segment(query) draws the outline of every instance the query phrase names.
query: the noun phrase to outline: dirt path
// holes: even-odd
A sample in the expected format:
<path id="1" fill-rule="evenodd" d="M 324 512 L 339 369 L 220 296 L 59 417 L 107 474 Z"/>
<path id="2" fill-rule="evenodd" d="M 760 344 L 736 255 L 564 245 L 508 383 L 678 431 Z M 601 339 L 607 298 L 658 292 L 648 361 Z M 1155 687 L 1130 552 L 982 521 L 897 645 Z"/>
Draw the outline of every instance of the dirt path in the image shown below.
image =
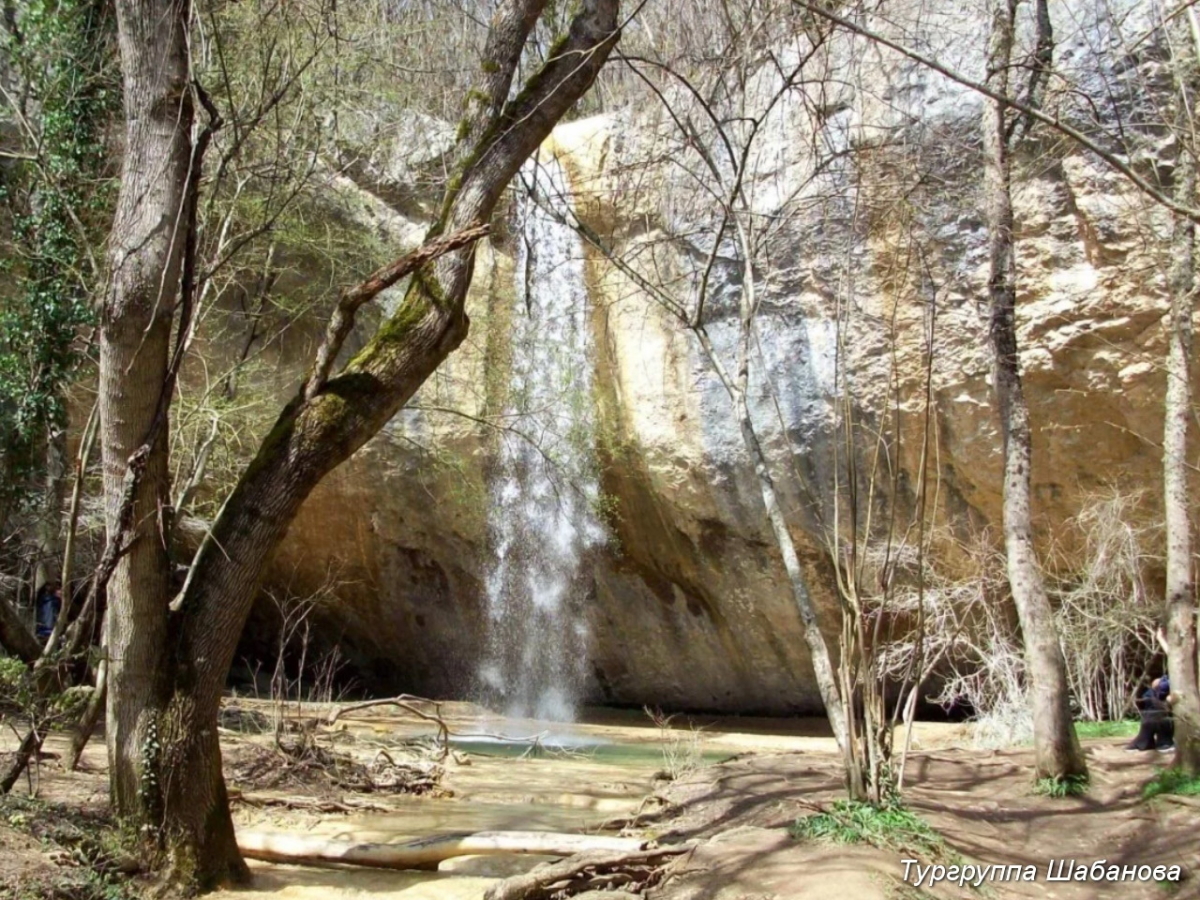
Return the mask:
<path id="1" fill-rule="evenodd" d="M 1151 803 L 1141 802 L 1141 787 L 1162 761 L 1120 751 L 1119 740 L 1089 742 L 1092 789 L 1082 798 L 1053 799 L 1031 793 L 1031 750 L 990 752 L 950 749 L 917 754 L 911 761 L 906 799 L 968 863 L 1036 865 L 1036 882 L 993 882 L 986 893 L 939 889 L 933 895 L 1078 900 L 1102 896 L 1150 900 L 1200 897 L 1200 803 L 1188 798 L 1161 798 Z M 857 847 L 822 847 L 793 842 L 782 829 L 841 794 L 836 757 L 828 754 L 753 755 L 696 773 L 663 793 L 675 805 L 673 814 L 658 824 L 662 839 L 706 838 L 712 841 L 675 867 L 674 877 L 651 896 L 656 900 L 780 900 L 796 898 L 896 898 L 904 872 L 900 854 Z M 1152 883 L 1103 884 L 1047 881 L 1046 868 L 1052 858 L 1123 865 L 1181 865 L 1191 877 L 1175 889 Z"/>

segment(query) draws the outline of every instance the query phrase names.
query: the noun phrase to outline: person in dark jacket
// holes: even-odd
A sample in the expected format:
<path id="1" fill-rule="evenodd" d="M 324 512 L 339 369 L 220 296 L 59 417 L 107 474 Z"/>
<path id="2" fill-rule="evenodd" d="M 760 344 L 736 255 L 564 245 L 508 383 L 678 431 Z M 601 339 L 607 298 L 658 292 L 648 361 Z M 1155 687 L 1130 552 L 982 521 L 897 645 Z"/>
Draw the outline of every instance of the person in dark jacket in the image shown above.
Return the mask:
<path id="1" fill-rule="evenodd" d="M 1168 674 L 1153 681 L 1137 702 L 1142 722 L 1138 735 L 1125 749 L 1129 751 L 1168 751 L 1174 749 L 1173 735 L 1174 725 L 1169 700 L 1171 690 Z"/>
<path id="2" fill-rule="evenodd" d="M 35 600 L 36 622 L 36 636 L 40 642 L 45 643 L 52 633 L 62 608 L 62 594 L 61 585 L 56 582 L 48 582 L 39 589 Z"/>

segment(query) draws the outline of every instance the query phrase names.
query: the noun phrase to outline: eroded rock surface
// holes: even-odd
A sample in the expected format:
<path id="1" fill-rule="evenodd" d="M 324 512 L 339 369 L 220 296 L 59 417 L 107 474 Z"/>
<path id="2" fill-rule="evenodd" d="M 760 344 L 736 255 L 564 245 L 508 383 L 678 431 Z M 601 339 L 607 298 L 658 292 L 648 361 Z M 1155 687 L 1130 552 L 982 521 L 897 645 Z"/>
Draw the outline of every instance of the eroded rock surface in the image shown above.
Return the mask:
<path id="1" fill-rule="evenodd" d="M 753 272 L 762 299 L 752 369 L 753 410 L 798 538 L 813 591 L 832 611 L 835 598 L 826 542 L 845 461 L 838 430 L 847 413 L 870 429 L 900 417 L 889 452 L 896 474 L 880 486 L 880 507 L 911 513 L 920 476 L 930 313 L 933 320 L 929 466 L 946 563 L 955 564 L 951 545 L 1000 524 L 1000 436 L 991 406 L 977 94 L 883 50 L 840 36 L 827 47 L 827 83 L 789 95 L 766 116 L 748 180 L 749 210 L 761 225 Z M 590 632 L 588 700 L 729 711 L 812 712 L 818 703 L 798 620 L 724 390 L 686 327 L 594 247 L 586 252 L 595 352 L 596 436 L 610 541 L 589 560 L 592 588 L 580 601 Z M 387 430 L 315 491 L 276 559 L 271 581 L 303 592 L 332 577 L 340 600 L 325 616 L 324 636 L 340 639 L 360 674 L 375 688 L 444 696 L 470 694 L 487 624 L 483 584 L 491 551 L 485 511 L 511 352 L 508 328 L 516 292 L 515 235 L 501 230 L 481 256 L 468 306 L 472 324 L 469 340 Z M 1110 486 L 1157 491 L 1165 345 L 1164 247 L 1170 218 L 1097 159 L 1051 132 L 1022 143 L 1015 190 L 1020 276 L 1019 322 L 1025 385 L 1033 416 L 1036 513 L 1044 537 L 1077 512 L 1086 495 Z M 678 275 L 680 301 L 694 303 L 697 269 L 712 247 L 696 236 L 717 214 L 699 189 L 661 159 L 672 138 L 664 110 L 648 107 L 562 125 L 547 146 L 571 171 L 578 216 L 638 270 Z M 1060 63 L 1074 83 L 1046 103 L 1094 133 L 1130 118 L 1164 77 L 1152 40 L 1130 52 L 1124 39 L 1151 27 L 1149 5 L 1074 0 L 1053 5 Z M 985 20 L 973 7 L 934 18 L 916 15 L 910 40 L 968 77 L 982 78 Z M 744 273 L 720 247 L 705 322 L 719 353 L 731 361 Z M 421 206 L 397 187 L 413 167 L 374 154 L 357 180 L 415 215 Z M 1168 176 L 1174 149 L 1154 128 L 1133 129 L 1123 149 L 1144 173 Z M 777 88 L 778 70 L 764 66 L 732 102 L 763 109 Z M 869 472 L 874 446 L 859 440 L 860 471 Z M 439 136 L 418 163 L 442 153 Z"/>

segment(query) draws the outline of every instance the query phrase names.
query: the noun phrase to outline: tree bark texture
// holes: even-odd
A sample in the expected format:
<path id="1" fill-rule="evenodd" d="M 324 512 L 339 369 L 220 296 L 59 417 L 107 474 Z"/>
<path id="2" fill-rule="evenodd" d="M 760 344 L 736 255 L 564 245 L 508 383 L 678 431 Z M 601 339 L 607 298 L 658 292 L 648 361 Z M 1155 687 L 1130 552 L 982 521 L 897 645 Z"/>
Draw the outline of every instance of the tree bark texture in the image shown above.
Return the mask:
<path id="1" fill-rule="evenodd" d="M 116 5 L 124 91 L 125 147 L 110 246 L 111 281 L 100 312 L 99 406 L 106 521 L 110 542 L 119 534 L 123 487 L 130 459 L 152 432 L 166 381 L 171 326 L 178 296 L 181 259 L 186 236 L 183 203 L 191 152 L 192 111 L 186 41 L 189 10 L 187 0 L 120 0 Z M 157 824 L 142 800 L 152 794 L 154 773 L 147 765 L 154 722 L 167 696 L 166 636 L 169 571 L 162 518 L 169 505 L 167 430 L 161 427 L 135 492 L 130 548 L 118 561 L 108 586 L 109 646 L 110 654 L 107 729 L 112 804 L 118 815 L 147 824 Z"/>
<path id="2" fill-rule="evenodd" d="M 1165 625 L 1169 674 L 1174 700 L 1176 765 L 1193 775 L 1200 774 L 1200 696 L 1197 667 L 1196 599 L 1192 565 L 1187 456 L 1189 423 L 1192 412 L 1190 359 L 1193 347 L 1193 309 L 1196 295 L 1195 224 L 1178 214 L 1174 217 L 1168 276 L 1170 300 L 1163 445 L 1164 509 L 1166 544 L 1166 590 Z M 1177 110 L 1175 123 L 1180 149 L 1175 175 L 1174 196 L 1182 202 L 1193 203 L 1197 188 L 1196 147 L 1191 113 L 1196 96 L 1198 63 L 1185 25 L 1174 30 L 1173 55 Z"/>
<path id="3" fill-rule="evenodd" d="M 177 881 L 202 890 L 248 877 L 235 840 L 221 768 L 217 721 L 221 691 L 265 564 L 312 489 L 391 419 L 468 332 L 464 303 L 473 272 L 474 248 L 469 245 L 418 269 L 399 308 L 340 373 L 297 395 L 282 413 L 240 479 L 199 552 L 181 597 L 169 613 L 161 511 L 167 507 L 165 440 L 156 442 L 137 495 L 136 539 L 109 587 L 109 741 L 115 805 L 154 826 Z M 106 491 L 112 517 L 128 458 L 149 435 L 167 369 L 168 341 L 184 237 L 184 196 L 191 147 L 184 35 L 186 8 L 174 0 L 118 0 L 118 18 L 126 89 L 127 147 L 113 242 L 113 287 L 102 318 L 101 407 Z M 583 0 L 556 51 L 510 100 L 510 85 L 530 32 L 546 6 L 545 0 L 505 0 L 494 17 L 481 70 L 482 90 L 471 93 L 455 171 L 430 239 L 487 221 L 521 165 L 592 83 L 618 38 L 619 0 Z"/>
<path id="4" fill-rule="evenodd" d="M 1009 584 L 1021 626 L 1031 697 L 1037 778 L 1086 775 L 1086 765 L 1073 727 L 1065 662 L 1055 622 L 1034 549 L 1031 510 L 1031 427 L 1021 380 L 1016 327 L 1016 269 L 1011 182 L 1011 130 L 1007 104 L 989 101 L 984 108 L 985 201 L 989 247 L 989 296 L 991 311 L 990 336 L 994 359 L 994 386 L 1003 442 L 1003 526 Z M 1001 96 L 1009 95 L 1016 12 L 1019 0 L 992 0 L 987 84 Z"/>

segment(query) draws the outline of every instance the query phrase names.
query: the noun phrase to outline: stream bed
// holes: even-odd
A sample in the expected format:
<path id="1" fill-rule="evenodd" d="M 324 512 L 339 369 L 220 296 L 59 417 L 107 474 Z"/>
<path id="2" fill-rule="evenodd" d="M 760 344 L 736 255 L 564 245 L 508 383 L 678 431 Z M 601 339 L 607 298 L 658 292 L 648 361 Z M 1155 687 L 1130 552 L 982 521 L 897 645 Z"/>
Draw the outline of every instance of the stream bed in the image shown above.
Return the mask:
<path id="1" fill-rule="evenodd" d="M 310 834 L 338 840 L 369 842 L 399 842 L 432 835 L 489 830 L 532 830 L 589 833 L 607 829 L 637 812 L 664 772 L 711 764 L 749 750 L 829 752 L 834 748 L 823 721 L 802 719 L 674 719 L 669 728 L 659 727 L 640 711 L 586 710 L 580 723 L 567 724 L 497 718 L 469 704 L 450 703 L 443 708 L 458 761 L 449 763 L 443 784 L 453 795 L 439 798 L 398 795 L 367 795 L 371 801 L 386 805 L 389 811 L 323 815 L 271 808 L 240 808 L 236 814 L 239 829 Z M 527 870 L 542 860 L 535 857 L 464 857 L 444 862 L 438 872 L 377 871 L 347 868 L 320 868 L 254 863 L 255 886 L 235 894 L 240 898 L 394 897 L 409 900 L 478 900 L 496 879 Z M 430 724 L 379 708 L 341 717 L 339 725 L 351 733 L 356 747 L 381 748 L 432 735 Z"/>

